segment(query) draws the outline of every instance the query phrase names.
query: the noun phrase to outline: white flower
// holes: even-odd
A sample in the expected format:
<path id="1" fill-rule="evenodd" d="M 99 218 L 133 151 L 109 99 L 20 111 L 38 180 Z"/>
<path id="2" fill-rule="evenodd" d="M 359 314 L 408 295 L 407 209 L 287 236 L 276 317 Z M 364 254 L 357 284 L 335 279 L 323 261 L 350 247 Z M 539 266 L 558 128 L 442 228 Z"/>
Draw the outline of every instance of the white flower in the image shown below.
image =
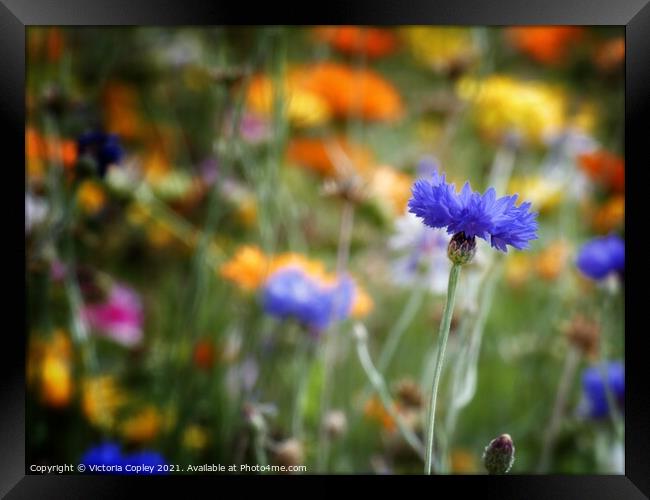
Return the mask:
<path id="1" fill-rule="evenodd" d="M 45 219 L 49 210 L 49 206 L 46 200 L 42 198 L 34 196 L 26 192 L 25 197 L 25 230 L 26 234 L 31 233 L 33 227 L 42 223 Z"/>

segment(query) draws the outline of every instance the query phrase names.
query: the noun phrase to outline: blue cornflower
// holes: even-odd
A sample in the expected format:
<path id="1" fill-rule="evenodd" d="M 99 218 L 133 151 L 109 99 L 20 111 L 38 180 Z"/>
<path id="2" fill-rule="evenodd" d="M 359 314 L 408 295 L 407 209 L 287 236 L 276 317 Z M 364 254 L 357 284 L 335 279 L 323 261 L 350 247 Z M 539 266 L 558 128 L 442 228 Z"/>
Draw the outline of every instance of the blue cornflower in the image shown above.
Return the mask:
<path id="1" fill-rule="evenodd" d="M 620 362 L 610 362 L 589 367 L 583 372 L 582 382 L 584 397 L 586 404 L 586 413 L 593 418 L 601 418 L 609 415 L 609 407 L 604 375 L 606 373 L 607 381 L 613 397 L 620 411 L 624 411 L 624 395 L 625 391 L 624 372 L 624 365 Z"/>
<path id="2" fill-rule="evenodd" d="M 87 450 L 81 458 L 79 462 L 87 467 L 87 472 L 96 472 L 117 473 L 123 471 L 125 463 L 120 447 L 117 443 L 107 441 L 102 443 Z M 96 471 L 90 469 L 91 466 L 106 467 Z"/>
<path id="3" fill-rule="evenodd" d="M 614 234 L 609 236 L 596 238 L 588 242 L 582 246 L 579 252 L 576 264 L 579 270 L 588 277 L 595 280 L 599 280 L 614 272 L 623 272 L 625 267 L 625 245 L 624 240 Z"/>
<path id="4" fill-rule="evenodd" d="M 467 181 L 459 194 L 454 185 L 446 182 L 445 177 L 434 170 L 431 181 L 421 179 L 416 181 L 412 189 L 412 196 L 408 204 L 410 212 L 421 218 L 425 225 L 436 228 L 446 228 L 448 233 L 456 235 L 463 233 L 465 238 L 473 241 L 474 237 L 479 237 L 489 242 L 491 246 L 503 252 L 507 252 L 506 244 L 521 250 L 527 248 L 530 240 L 537 239 L 537 214 L 529 211 L 531 205 L 528 201 L 516 207 L 517 195 L 497 198 L 494 188 L 490 188 L 483 194 L 473 191 Z"/>
<path id="5" fill-rule="evenodd" d="M 262 295 L 263 307 L 266 313 L 281 319 L 294 318 L 304 325 L 317 331 L 325 330 L 332 321 L 343 319 L 349 315 L 352 306 L 355 290 L 352 280 L 346 277 L 331 285 L 326 285 L 297 267 L 288 267 L 279 270 L 269 277 L 265 284 Z"/>
<path id="6" fill-rule="evenodd" d="M 109 134 L 102 132 L 95 131 L 82 134 L 77 141 L 78 156 L 89 156 L 96 162 L 98 175 L 103 178 L 107 171 L 109 165 L 119 163 L 124 155 L 124 151 L 121 145 L 119 137 L 115 134 Z"/>
<path id="7" fill-rule="evenodd" d="M 160 454 L 154 451 L 146 450 L 133 453 L 129 455 L 124 455 L 119 444 L 114 442 L 106 441 L 87 450 L 81 458 L 80 463 L 86 465 L 86 472 L 105 473 L 113 473 L 134 474 L 135 471 L 127 470 L 126 466 L 130 465 L 134 466 L 143 465 L 154 466 L 153 471 L 154 474 L 161 474 L 156 470 L 158 465 L 164 465 L 167 463 Z"/>
<path id="8" fill-rule="evenodd" d="M 117 443 L 109 442 L 105 442 L 89 449 L 88 449 L 79 462 L 88 465 L 99 465 L 103 464 L 108 465 L 114 465 L 123 464 L 123 458 L 121 452 L 120 447 Z"/>

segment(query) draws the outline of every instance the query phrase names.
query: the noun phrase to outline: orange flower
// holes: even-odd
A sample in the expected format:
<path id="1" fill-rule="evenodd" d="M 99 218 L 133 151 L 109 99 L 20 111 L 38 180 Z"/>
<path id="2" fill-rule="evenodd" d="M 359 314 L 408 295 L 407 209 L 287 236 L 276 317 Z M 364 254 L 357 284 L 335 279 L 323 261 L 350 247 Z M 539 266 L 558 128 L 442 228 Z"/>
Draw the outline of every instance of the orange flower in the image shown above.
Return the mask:
<path id="1" fill-rule="evenodd" d="M 451 469 L 453 473 L 464 474 L 475 472 L 477 471 L 477 464 L 476 455 L 467 450 L 460 449 L 456 449 L 451 452 Z"/>
<path id="2" fill-rule="evenodd" d="M 48 31 L 47 36 L 47 54 L 49 62 L 56 62 L 60 59 L 64 49 L 64 39 L 62 31 L 58 28 L 54 27 L 50 27 Z"/>
<path id="3" fill-rule="evenodd" d="M 103 90 L 102 101 L 108 129 L 126 139 L 130 139 L 139 135 L 142 130 L 142 121 L 138 109 L 138 96 L 136 90 L 132 86 L 119 82 L 109 82 Z"/>
<path id="4" fill-rule="evenodd" d="M 314 31 L 317 38 L 327 43 L 338 51 L 348 54 L 364 54 L 371 58 L 379 58 L 390 54 L 394 52 L 397 45 L 397 40 L 393 32 L 386 29 L 355 26 L 338 26 L 336 27 L 317 27 Z"/>
<path id="5" fill-rule="evenodd" d="M 268 274 L 270 263 L 268 258 L 258 247 L 246 245 L 239 248 L 236 252 L 232 259 L 222 265 L 220 269 L 220 275 L 224 278 L 235 283 L 244 290 L 248 291 L 252 291 L 258 288 L 263 282 Z"/>
<path id="6" fill-rule="evenodd" d="M 291 162 L 307 168 L 325 176 L 336 176 L 346 173 L 338 171 L 343 168 L 335 163 L 337 150 L 342 151 L 348 158 L 355 169 L 362 170 L 369 167 L 373 160 L 371 151 L 361 146 L 349 143 L 343 138 L 328 139 L 308 138 L 295 138 L 290 141 L 287 151 L 287 159 Z"/>
<path id="7" fill-rule="evenodd" d="M 605 41 L 598 46 L 597 47 L 594 54 L 594 62 L 597 67 L 603 71 L 608 72 L 622 67 L 625 59 L 625 41 L 624 37 L 618 37 Z"/>
<path id="8" fill-rule="evenodd" d="M 26 157 L 28 165 L 28 173 L 32 173 L 33 169 L 30 165 L 42 165 L 41 161 L 61 162 L 64 167 L 72 167 L 75 163 L 77 159 L 77 146 L 75 140 L 65 139 L 56 139 L 42 136 L 39 131 L 32 126 L 28 126 L 25 133 L 26 153 Z"/>
<path id="9" fill-rule="evenodd" d="M 539 276 L 544 279 L 550 281 L 554 280 L 561 274 L 565 267 L 569 256 L 570 247 L 567 242 L 560 240 L 552 243 L 537 256 L 536 265 L 536 269 Z"/>
<path id="10" fill-rule="evenodd" d="M 618 193 L 624 193 L 624 188 L 625 176 L 624 159 L 619 156 L 604 150 L 584 154 L 579 157 L 579 164 L 583 171 L 587 173 L 591 179 L 600 183 Z"/>
<path id="11" fill-rule="evenodd" d="M 597 209 L 593 215 L 592 223 L 596 231 L 603 234 L 608 233 L 622 225 L 624 221 L 625 209 L 625 199 L 623 195 L 618 195 L 611 198 L 602 206 Z"/>
<path id="12" fill-rule="evenodd" d="M 368 69 L 358 69 L 332 62 L 323 62 L 294 73 L 294 76 L 303 87 L 321 96 L 330 106 L 334 115 L 340 117 L 357 117 L 372 121 L 393 121 L 401 117 L 403 110 L 401 98 L 394 86 L 377 73 Z"/>
<path id="13" fill-rule="evenodd" d="M 379 422 L 385 430 L 391 432 L 395 430 L 397 426 L 395 421 L 384 407 L 382 403 L 375 397 L 369 399 L 364 406 L 364 414 L 366 418 Z"/>
<path id="14" fill-rule="evenodd" d="M 201 339 L 195 345 L 193 353 L 193 361 L 196 366 L 204 370 L 210 370 L 214 364 L 215 358 L 215 352 L 214 343 L 208 339 Z"/>
<path id="15" fill-rule="evenodd" d="M 79 187 L 77 193 L 77 201 L 83 212 L 89 215 L 95 215 L 103 208 L 106 202 L 106 196 L 101 186 L 96 182 L 88 180 L 83 182 Z"/>
<path id="16" fill-rule="evenodd" d="M 122 423 L 120 427 L 121 433 L 127 441 L 138 443 L 143 443 L 153 440 L 159 433 L 163 426 L 164 421 L 162 415 L 154 406 L 148 405 Z"/>
<path id="17" fill-rule="evenodd" d="M 510 28 L 506 30 L 506 36 L 518 50 L 526 54 L 534 60 L 541 63 L 551 65 L 560 65 L 565 62 L 569 51 L 572 46 L 583 38 L 584 34 L 584 29 L 580 27 L 562 26 L 537 26 L 535 27 L 520 27 Z"/>

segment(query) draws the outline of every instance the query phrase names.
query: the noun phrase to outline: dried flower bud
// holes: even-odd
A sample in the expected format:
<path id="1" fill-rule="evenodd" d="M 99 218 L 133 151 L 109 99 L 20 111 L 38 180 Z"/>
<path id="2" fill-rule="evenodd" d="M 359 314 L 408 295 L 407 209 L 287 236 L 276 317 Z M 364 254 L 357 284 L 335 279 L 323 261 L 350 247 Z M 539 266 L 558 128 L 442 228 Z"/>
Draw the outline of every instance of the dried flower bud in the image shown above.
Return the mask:
<path id="1" fill-rule="evenodd" d="M 600 326 L 597 322 L 582 315 L 575 315 L 569 324 L 564 327 L 564 334 L 569 342 L 587 356 L 593 358 L 597 356 L 600 336 Z"/>
<path id="2" fill-rule="evenodd" d="M 406 407 L 417 408 L 421 408 L 423 404 L 423 397 L 422 392 L 418 384 L 414 381 L 410 379 L 405 379 L 400 381 L 396 384 L 395 391 L 398 399 L 401 404 Z"/>
<path id="3" fill-rule="evenodd" d="M 459 265 L 470 263 L 476 253 L 476 242 L 475 237 L 467 238 L 464 232 L 460 232 L 455 234 L 449 242 L 447 254 L 452 263 Z"/>
<path id="4" fill-rule="evenodd" d="M 514 456 L 515 448 L 512 439 L 509 434 L 504 434 L 492 440 L 485 449 L 483 456 L 484 465 L 489 474 L 505 474 L 510 470 L 514 462 Z"/>
<path id="5" fill-rule="evenodd" d="M 324 423 L 324 428 L 328 435 L 332 438 L 336 438 L 342 435 L 346 432 L 347 428 L 347 420 L 346 416 L 344 412 L 340 410 L 332 410 L 326 415 Z"/>
<path id="6" fill-rule="evenodd" d="M 293 438 L 289 438 L 276 445 L 275 450 L 275 460 L 278 465 L 290 466 L 294 466 L 302 464 L 304 456 L 302 443 L 297 439 Z"/>

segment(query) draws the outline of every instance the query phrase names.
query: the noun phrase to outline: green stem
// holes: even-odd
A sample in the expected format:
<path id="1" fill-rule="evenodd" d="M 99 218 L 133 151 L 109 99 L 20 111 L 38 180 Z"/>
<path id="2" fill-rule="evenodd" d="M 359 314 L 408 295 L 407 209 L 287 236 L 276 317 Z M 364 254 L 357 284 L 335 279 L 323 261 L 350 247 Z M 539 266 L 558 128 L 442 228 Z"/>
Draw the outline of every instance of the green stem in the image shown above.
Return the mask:
<path id="1" fill-rule="evenodd" d="M 454 306 L 456 290 L 461 267 L 458 263 L 453 265 L 450 271 L 447 297 L 439 332 L 437 357 L 430 402 L 428 420 L 428 425 L 427 442 L 424 473 L 428 475 L 432 474 L 433 462 L 434 429 L 438 387 L 442 371 L 442 367 L 447 343 Z"/>
<path id="2" fill-rule="evenodd" d="M 399 430 L 405 440 L 418 455 L 420 458 L 424 458 L 424 450 L 422 444 L 417 436 L 407 425 L 400 414 L 396 410 L 384 380 L 373 364 L 368 350 L 366 336 L 367 338 L 365 327 L 360 323 L 355 324 L 355 332 L 357 353 L 362 366 L 372 385 L 379 396 L 382 404 L 391 417 L 396 423 Z"/>

